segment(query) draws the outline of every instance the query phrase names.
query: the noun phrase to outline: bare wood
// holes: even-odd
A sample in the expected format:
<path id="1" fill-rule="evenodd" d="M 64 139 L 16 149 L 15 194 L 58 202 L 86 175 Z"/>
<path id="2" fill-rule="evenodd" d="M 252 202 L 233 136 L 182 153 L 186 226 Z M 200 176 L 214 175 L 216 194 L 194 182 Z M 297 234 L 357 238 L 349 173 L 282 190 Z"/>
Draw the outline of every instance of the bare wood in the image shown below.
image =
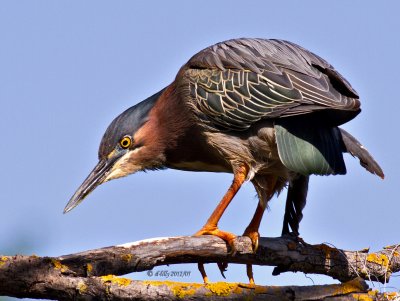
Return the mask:
<path id="1" fill-rule="evenodd" d="M 214 236 L 204 236 L 202 237 L 178 237 L 154 239 L 94 250 L 53 258 L 21 255 L 0 257 L 0 295 L 37 298 L 50 298 L 55 296 L 59 299 L 69 299 L 73 296 L 83 296 L 89 300 L 94 296 L 101 298 L 105 297 L 123 301 L 125 294 L 142 298 L 137 300 L 152 300 L 152 292 L 157 294 L 164 293 L 173 299 L 171 292 L 188 291 L 199 293 L 197 298 L 189 300 L 201 300 L 201 296 L 210 293 L 206 286 L 198 284 L 175 284 L 179 287 L 174 289 L 165 282 L 130 281 L 128 279 L 106 276 L 110 274 L 121 275 L 137 271 L 148 270 L 160 265 L 183 263 L 212 262 L 222 262 L 278 266 L 274 273 L 289 271 L 300 271 L 308 273 L 324 274 L 343 281 L 351 280 L 358 276 L 368 280 L 388 281 L 391 273 L 400 271 L 400 249 L 398 245 L 387 247 L 378 252 L 369 253 L 365 250 L 359 251 L 344 251 L 324 245 L 310 245 L 294 237 L 268 238 L 261 238 L 257 252 L 253 255 L 250 238 L 240 236 L 235 240 L 236 254 L 230 256 L 228 248 L 224 241 Z M 259 291 L 252 288 L 243 288 L 244 293 Z M 240 287 L 237 285 L 224 283 L 229 288 Z M 294 286 L 281 289 L 294 290 Z M 320 292 L 318 287 L 314 287 L 316 293 Z M 112 291 L 114 295 L 103 295 Z M 272 288 L 262 287 L 267 291 Z M 365 289 L 358 292 L 365 293 Z"/>

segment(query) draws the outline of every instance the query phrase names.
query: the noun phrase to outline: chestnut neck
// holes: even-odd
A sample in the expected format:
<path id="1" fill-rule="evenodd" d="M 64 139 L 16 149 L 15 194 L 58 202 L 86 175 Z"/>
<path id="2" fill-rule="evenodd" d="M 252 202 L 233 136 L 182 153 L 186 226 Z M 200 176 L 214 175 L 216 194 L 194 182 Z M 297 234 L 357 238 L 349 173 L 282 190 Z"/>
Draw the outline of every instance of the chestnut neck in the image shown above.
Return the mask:
<path id="1" fill-rule="evenodd" d="M 191 111 L 178 94 L 175 88 L 175 84 L 173 83 L 165 88 L 150 111 L 148 116 L 148 120 L 141 129 L 142 133 L 140 135 L 148 149 L 147 153 L 152 156 L 151 160 L 155 160 L 155 165 L 160 165 L 157 167 L 164 167 L 169 165 L 168 163 L 170 155 L 179 151 L 180 143 L 196 125 L 192 118 L 189 117 L 192 116 Z"/>
<path id="2" fill-rule="evenodd" d="M 164 167 L 196 171 L 216 170 L 209 166 L 217 166 L 217 169 L 227 169 L 225 160 L 220 155 L 207 141 L 207 136 L 202 126 L 198 124 L 198 120 L 195 116 L 187 101 L 190 101 L 182 95 L 176 89 L 175 83 L 173 83 L 165 89 L 150 112 L 148 121 L 149 129 L 148 133 L 152 136 L 152 153 L 161 155 L 162 165 Z"/>

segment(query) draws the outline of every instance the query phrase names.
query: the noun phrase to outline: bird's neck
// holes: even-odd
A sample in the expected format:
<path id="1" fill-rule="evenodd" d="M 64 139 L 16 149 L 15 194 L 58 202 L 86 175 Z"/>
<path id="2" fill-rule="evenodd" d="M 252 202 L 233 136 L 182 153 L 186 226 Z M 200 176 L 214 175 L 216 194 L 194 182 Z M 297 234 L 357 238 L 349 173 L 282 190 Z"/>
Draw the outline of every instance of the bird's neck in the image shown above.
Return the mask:
<path id="1" fill-rule="evenodd" d="M 226 161 L 218 155 L 217 150 L 213 149 L 208 143 L 204 130 L 198 123 L 198 119 L 194 114 L 190 105 L 188 95 L 180 95 L 175 88 L 175 82 L 164 90 L 155 104 L 149 115 L 148 127 L 148 132 L 151 137 L 151 153 L 157 154 L 159 162 L 158 168 L 163 167 L 186 170 L 201 171 L 230 171 L 229 166 L 226 165 Z"/>
<path id="2" fill-rule="evenodd" d="M 150 111 L 148 116 L 148 120 L 144 126 L 146 144 L 151 150 L 150 152 L 153 156 L 155 168 L 160 168 L 168 166 L 168 160 L 169 154 L 179 149 L 178 145 L 191 130 L 195 124 L 191 118 L 192 114 L 187 104 L 185 104 L 177 92 L 174 83 L 165 88 Z"/>

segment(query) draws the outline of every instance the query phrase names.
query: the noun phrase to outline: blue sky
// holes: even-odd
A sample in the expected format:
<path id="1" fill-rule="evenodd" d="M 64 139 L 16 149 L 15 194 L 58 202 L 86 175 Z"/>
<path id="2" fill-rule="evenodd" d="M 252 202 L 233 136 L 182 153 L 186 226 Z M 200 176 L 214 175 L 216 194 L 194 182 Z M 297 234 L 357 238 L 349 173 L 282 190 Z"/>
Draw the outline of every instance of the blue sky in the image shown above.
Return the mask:
<path id="1" fill-rule="evenodd" d="M 295 42 L 325 58 L 350 81 L 361 97 L 363 111 L 357 118 L 344 126 L 368 148 L 384 169 L 386 176 L 384 181 L 367 173 L 350 155 L 345 158 L 348 172 L 347 176 L 311 177 L 308 201 L 300 231 L 303 238 L 310 243 L 328 242 L 340 248 L 356 250 L 367 247 L 376 250 L 390 244 L 400 243 L 398 215 L 400 208 L 397 189 L 400 182 L 399 161 L 399 96 L 400 44 L 398 12 L 400 8 L 398 1 L 292 1 L 209 1 L 2 1 L 0 8 L 0 117 L 2 166 L 0 176 L 0 200 L 2 216 L 0 220 L 0 254 L 22 253 L 54 256 L 153 237 L 188 235 L 196 232 L 204 223 L 228 187 L 232 178 L 230 174 L 195 173 L 168 171 L 141 173 L 105 184 L 97 189 L 78 207 L 65 216 L 62 211 L 67 201 L 97 161 L 97 149 L 104 130 L 117 114 L 158 91 L 172 81 L 179 68 L 196 52 L 216 42 L 237 37 L 281 38 Z M 257 203 L 252 185 L 248 184 L 237 195 L 221 221 L 220 228 L 241 234 L 249 222 Z M 260 229 L 262 237 L 280 235 L 286 191 L 272 201 Z M 271 276 L 271 267 L 256 267 L 255 279 L 258 284 L 313 284 L 302 273 Z M 246 281 L 245 267 L 232 265 L 226 274 L 228 281 Z M 168 267 L 169 270 L 189 270 L 193 273 L 183 281 L 202 281 L 194 265 Z M 206 265 L 211 281 L 222 280 L 214 265 Z M 331 283 L 330 278 L 309 275 L 315 283 Z M 388 286 L 400 290 L 400 278 L 394 277 Z M 137 279 L 149 279 L 144 272 L 131 276 Z"/>

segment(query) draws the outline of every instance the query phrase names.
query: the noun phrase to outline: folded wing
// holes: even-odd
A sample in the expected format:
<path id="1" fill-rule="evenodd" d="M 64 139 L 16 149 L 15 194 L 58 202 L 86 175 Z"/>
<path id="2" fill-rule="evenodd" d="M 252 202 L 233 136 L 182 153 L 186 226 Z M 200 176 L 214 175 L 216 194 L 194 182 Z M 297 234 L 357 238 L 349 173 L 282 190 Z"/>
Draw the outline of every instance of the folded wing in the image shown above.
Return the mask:
<path id="1" fill-rule="evenodd" d="M 286 41 L 278 40 L 248 39 L 238 39 L 220 43 L 203 50 L 191 58 L 178 75 L 177 80 L 189 85 L 191 97 L 202 118 L 214 125 L 229 130 L 244 130 L 250 127 L 253 123 L 266 118 L 270 119 L 309 114 L 317 112 L 324 112 L 323 119 L 337 126 L 353 118 L 360 112 L 360 104 L 357 93 L 345 79 L 329 64 L 325 60 L 297 45 Z"/>

